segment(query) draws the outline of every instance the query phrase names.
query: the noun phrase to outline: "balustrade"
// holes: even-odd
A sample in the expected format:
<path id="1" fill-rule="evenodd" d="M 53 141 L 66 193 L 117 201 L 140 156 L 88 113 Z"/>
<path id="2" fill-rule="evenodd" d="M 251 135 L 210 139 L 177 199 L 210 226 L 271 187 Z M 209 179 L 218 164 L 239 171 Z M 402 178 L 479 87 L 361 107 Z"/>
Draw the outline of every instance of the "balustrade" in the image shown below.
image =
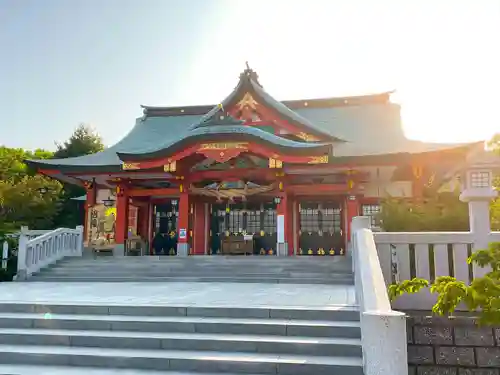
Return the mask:
<path id="1" fill-rule="evenodd" d="M 399 375 L 407 373 L 406 322 L 405 314 L 392 310 L 387 291 L 372 231 L 368 229 L 370 225 L 370 217 L 357 217 L 353 219 L 351 235 L 353 268 L 354 268 L 356 297 L 360 310 L 362 342 L 364 374 L 369 375 Z"/>
<path id="2" fill-rule="evenodd" d="M 67 256 L 82 256 L 83 248 L 83 227 L 79 225 L 76 229 L 60 228 L 40 235 L 34 238 L 27 234 L 21 234 L 19 241 L 18 262 L 18 268 L 17 279 L 24 279 L 28 278 L 34 273 L 38 272 L 43 268 L 55 263 L 63 258 Z"/>

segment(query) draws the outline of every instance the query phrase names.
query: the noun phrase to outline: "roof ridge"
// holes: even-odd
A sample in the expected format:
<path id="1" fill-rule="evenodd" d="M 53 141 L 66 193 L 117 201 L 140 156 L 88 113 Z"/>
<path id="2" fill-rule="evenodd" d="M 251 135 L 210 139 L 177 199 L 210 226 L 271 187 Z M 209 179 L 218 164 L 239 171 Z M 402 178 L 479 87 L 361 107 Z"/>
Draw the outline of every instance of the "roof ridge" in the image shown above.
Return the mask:
<path id="1" fill-rule="evenodd" d="M 384 99 L 394 93 L 395 89 L 378 93 L 344 96 L 332 96 L 316 98 L 293 99 L 281 100 L 280 102 L 290 108 L 290 109 L 303 108 L 306 101 L 309 104 L 323 104 L 323 108 L 346 106 L 363 104 L 382 103 L 382 101 L 377 101 L 374 99 Z M 195 110 L 205 111 L 204 114 L 218 105 L 216 104 L 186 105 L 158 106 L 141 105 L 140 106 L 144 111 L 145 113 L 151 111 L 172 111 L 172 115 L 194 114 L 188 112 Z"/>

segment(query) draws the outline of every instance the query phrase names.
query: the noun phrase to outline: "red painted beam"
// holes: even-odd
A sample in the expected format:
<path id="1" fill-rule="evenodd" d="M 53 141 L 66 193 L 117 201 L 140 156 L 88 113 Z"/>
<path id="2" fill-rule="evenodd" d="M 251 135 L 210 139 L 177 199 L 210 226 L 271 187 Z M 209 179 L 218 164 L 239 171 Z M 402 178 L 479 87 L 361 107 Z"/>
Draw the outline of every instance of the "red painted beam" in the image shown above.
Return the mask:
<path id="1" fill-rule="evenodd" d="M 310 195 L 333 194 L 358 194 L 357 189 L 349 189 L 347 185 L 341 184 L 321 184 L 317 185 L 289 185 L 286 190 L 297 195 Z"/>
<path id="2" fill-rule="evenodd" d="M 145 197 L 163 195 L 171 195 L 176 196 L 180 193 L 178 188 L 157 188 L 153 189 L 130 189 L 128 193 L 130 197 Z"/>

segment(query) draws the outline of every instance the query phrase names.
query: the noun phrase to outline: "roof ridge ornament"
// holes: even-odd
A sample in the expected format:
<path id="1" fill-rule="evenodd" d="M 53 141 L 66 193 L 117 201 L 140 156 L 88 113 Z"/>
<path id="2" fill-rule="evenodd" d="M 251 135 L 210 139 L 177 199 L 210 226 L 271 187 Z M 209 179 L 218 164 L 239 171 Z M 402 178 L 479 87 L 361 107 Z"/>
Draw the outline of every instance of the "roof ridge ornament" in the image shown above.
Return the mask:
<path id="1" fill-rule="evenodd" d="M 218 105 L 219 110 L 200 124 L 200 126 L 206 127 L 204 126 L 227 125 L 242 125 L 245 121 L 237 119 L 224 111 L 222 105 Z"/>
<path id="2" fill-rule="evenodd" d="M 259 81 L 259 77 L 257 73 L 252 69 L 250 67 L 248 61 L 245 62 L 246 68 L 240 75 L 240 80 L 241 80 L 245 79 L 254 81 L 257 85 L 258 84 L 261 88 L 262 86 Z"/>

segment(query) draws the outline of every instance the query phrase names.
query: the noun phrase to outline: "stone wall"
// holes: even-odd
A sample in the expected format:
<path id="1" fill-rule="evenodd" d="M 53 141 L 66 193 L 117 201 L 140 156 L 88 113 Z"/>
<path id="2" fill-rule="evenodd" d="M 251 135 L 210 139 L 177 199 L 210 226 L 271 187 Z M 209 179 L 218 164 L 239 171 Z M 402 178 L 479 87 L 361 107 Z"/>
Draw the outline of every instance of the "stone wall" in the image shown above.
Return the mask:
<path id="1" fill-rule="evenodd" d="M 420 314 L 410 313 L 407 322 L 409 375 L 500 375 L 500 327 L 479 327 L 473 317 L 461 316 L 451 318 L 435 317 Z"/>

